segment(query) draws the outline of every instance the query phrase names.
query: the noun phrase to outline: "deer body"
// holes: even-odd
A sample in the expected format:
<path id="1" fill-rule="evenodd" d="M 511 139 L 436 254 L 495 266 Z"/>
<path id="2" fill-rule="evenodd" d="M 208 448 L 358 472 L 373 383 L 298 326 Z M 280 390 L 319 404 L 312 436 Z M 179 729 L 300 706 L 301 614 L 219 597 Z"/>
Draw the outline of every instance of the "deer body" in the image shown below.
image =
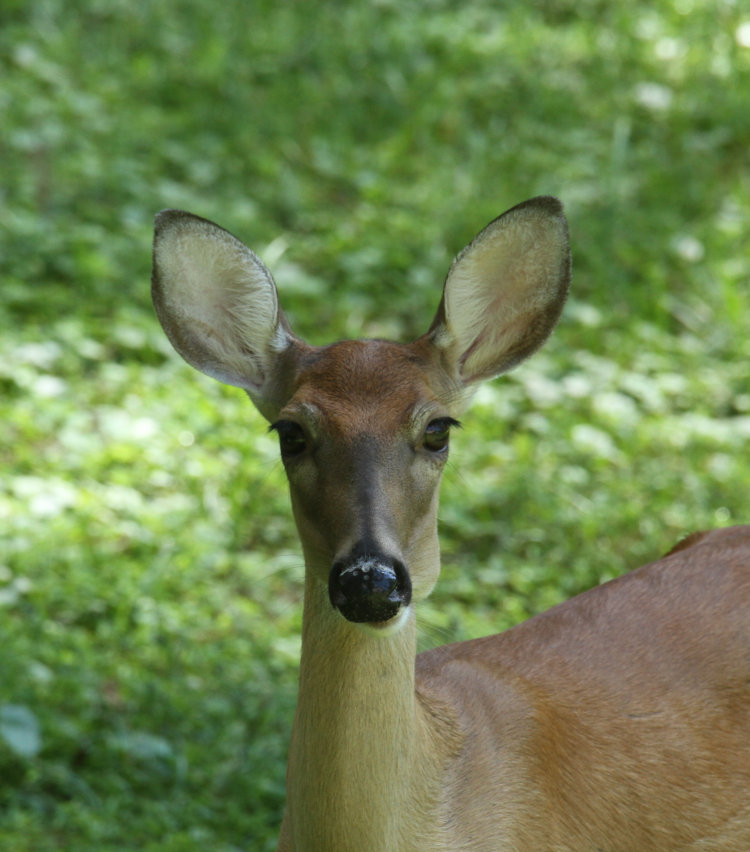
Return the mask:
<path id="1" fill-rule="evenodd" d="M 322 632 L 316 639 L 304 633 L 299 704 L 290 748 L 287 829 L 296 824 L 301 842 L 284 837 L 278 849 L 385 850 L 412 852 L 537 850 L 547 852 L 746 850 L 750 833 L 750 566 L 750 526 L 711 533 L 682 551 L 594 589 L 501 634 L 438 648 L 417 656 L 413 622 L 387 640 L 352 631 L 307 587 L 304 629 Z M 319 613 L 328 615 L 332 625 L 314 624 Z"/>
<path id="2" fill-rule="evenodd" d="M 568 601 L 502 634 L 416 654 L 415 606 L 431 592 L 440 571 L 437 525 L 438 490 L 450 433 L 477 383 L 512 368 L 544 342 L 560 314 L 568 287 L 570 263 L 565 222 L 559 202 L 545 197 L 521 204 L 490 224 L 454 261 L 436 317 L 425 335 L 408 345 L 377 341 L 346 341 L 318 349 L 296 338 L 280 309 L 272 277 L 254 254 L 216 225 L 175 210 L 159 214 L 152 290 L 158 315 L 175 347 L 189 362 L 213 377 L 244 388 L 278 433 L 306 563 L 299 697 L 289 752 L 286 810 L 279 852 L 661 852 L 750 849 L 750 526 L 692 537 L 665 558 Z"/>

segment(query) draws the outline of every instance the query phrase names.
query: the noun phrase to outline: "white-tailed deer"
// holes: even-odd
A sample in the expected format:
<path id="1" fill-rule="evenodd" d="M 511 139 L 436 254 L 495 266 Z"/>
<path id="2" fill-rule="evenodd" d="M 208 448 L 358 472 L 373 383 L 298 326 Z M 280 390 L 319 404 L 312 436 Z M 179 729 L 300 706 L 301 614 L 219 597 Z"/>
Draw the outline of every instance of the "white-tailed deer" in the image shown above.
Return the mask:
<path id="1" fill-rule="evenodd" d="M 277 432 L 306 565 L 299 697 L 289 753 L 286 812 L 278 848 L 284 852 L 665 852 L 750 851 L 750 526 L 694 535 L 661 560 L 574 598 L 499 635 L 438 648 L 416 656 L 415 608 L 436 583 L 440 565 L 437 531 L 438 486 L 448 453 L 449 435 L 477 383 L 509 370 L 543 344 L 560 315 L 569 284 L 570 262 L 566 222 L 559 201 L 545 196 L 519 205 L 489 224 L 457 257 L 448 274 L 437 315 L 425 335 L 408 345 L 375 340 L 345 341 L 317 349 L 295 337 L 279 306 L 272 276 L 253 253 L 220 227 L 185 212 L 165 211 L 157 217 L 152 294 L 160 321 L 177 351 L 192 365 L 220 381 L 243 388 Z"/>

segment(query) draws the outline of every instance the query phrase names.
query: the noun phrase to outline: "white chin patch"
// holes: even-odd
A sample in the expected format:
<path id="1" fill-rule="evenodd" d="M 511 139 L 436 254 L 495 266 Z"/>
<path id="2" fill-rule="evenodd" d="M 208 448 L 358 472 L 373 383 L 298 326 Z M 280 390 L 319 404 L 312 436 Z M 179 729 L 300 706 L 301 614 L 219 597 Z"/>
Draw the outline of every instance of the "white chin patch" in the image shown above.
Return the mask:
<path id="1" fill-rule="evenodd" d="M 382 638 L 393 636 L 401 630 L 408 620 L 411 610 L 411 604 L 400 608 L 398 613 L 391 619 L 385 622 L 367 623 L 362 623 L 355 625 L 370 635 Z"/>

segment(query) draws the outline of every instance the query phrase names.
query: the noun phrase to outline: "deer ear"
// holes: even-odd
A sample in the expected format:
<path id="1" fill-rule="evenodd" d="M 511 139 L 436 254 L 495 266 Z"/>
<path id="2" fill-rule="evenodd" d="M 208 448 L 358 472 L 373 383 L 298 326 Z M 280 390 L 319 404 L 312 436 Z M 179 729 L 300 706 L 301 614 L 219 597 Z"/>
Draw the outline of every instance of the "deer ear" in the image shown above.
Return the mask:
<path id="1" fill-rule="evenodd" d="M 274 377 L 279 368 L 280 355 L 297 342 L 279 306 L 276 288 L 270 273 L 256 255 L 229 233 L 213 223 L 183 211 L 165 210 L 157 215 L 154 242 L 152 296 L 157 315 L 169 339 L 180 355 L 194 367 L 219 381 L 245 389 L 263 414 L 275 407 Z"/>
<path id="2" fill-rule="evenodd" d="M 537 350 L 546 340 L 560 316 L 569 288 L 571 265 L 567 226 L 561 203 L 553 197 L 538 197 L 516 206 L 493 221 L 456 257 L 446 279 L 441 304 L 428 334 L 466 385 L 498 375 L 512 368 Z"/>

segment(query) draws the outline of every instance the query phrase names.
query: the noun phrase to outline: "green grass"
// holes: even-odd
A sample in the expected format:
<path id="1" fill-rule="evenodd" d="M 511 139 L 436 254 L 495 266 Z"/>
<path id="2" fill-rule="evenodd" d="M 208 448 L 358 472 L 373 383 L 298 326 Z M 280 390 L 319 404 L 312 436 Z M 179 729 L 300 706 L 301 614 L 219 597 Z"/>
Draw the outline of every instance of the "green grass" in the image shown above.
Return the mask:
<path id="1" fill-rule="evenodd" d="M 73 7 L 58 0 L 10 1 L 0 10 L 0 206 L 0 851 L 272 850 L 282 810 L 285 750 L 294 706 L 302 568 L 274 439 L 244 396 L 193 373 L 170 350 L 149 305 L 152 214 L 163 207 L 182 207 L 220 222 L 250 244 L 272 268 L 294 327 L 314 344 L 345 336 L 415 337 L 431 320 L 450 259 L 490 218 L 535 193 L 556 193 L 569 211 L 575 269 L 572 299 L 550 345 L 526 366 L 481 390 L 454 445 L 441 500 L 444 577 L 423 612 L 423 646 L 494 631 L 656 556 L 688 530 L 748 520 L 750 412 L 750 169 L 750 35 L 750 17 L 739 4 L 690 0 L 657 3 L 537 2 L 306 3 L 88 0 Z"/>

